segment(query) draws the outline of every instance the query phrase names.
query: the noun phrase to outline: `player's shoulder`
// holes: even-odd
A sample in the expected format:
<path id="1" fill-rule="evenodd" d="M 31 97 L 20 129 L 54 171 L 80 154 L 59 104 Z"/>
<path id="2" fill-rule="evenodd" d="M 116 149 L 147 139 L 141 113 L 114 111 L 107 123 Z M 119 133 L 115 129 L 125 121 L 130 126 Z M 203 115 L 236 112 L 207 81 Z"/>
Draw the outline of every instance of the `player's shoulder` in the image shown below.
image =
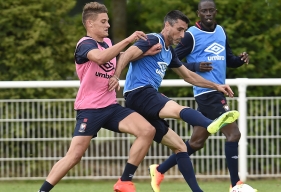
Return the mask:
<path id="1" fill-rule="evenodd" d="M 221 29 L 225 31 L 224 27 L 220 26 L 222 25 L 217 24 L 216 27 L 217 28 Z"/>
<path id="2" fill-rule="evenodd" d="M 143 40 L 143 39 L 138 40 L 135 44 L 137 46 L 150 46 L 150 47 L 160 42 L 160 40 L 157 34 L 158 33 L 148 33 L 150 34 L 146 34 L 147 38 L 147 40 Z"/>
<path id="3" fill-rule="evenodd" d="M 151 40 L 155 41 L 159 41 L 160 35 L 156 33 L 148 33 L 147 36 L 148 39 Z"/>
<path id="4" fill-rule="evenodd" d="M 78 42 L 78 46 L 88 45 L 92 45 L 97 46 L 97 42 L 93 39 L 89 37 L 85 37 L 81 38 Z"/>
<path id="5" fill-rule="evenodd" d="M 75 50 L 75 54 L 79 53 L 83 54 L 87 52 L 88 52 L 93 49 L 97 49 L 98 48 L 98 44 L 97 43 L 94 39 L 90 38 L 82 38 L 78 41 L 77 46 Z"/>
<path id="6" fill-rule="evenodd" d="M 216 31 L 220 31 L 224 34 L 226 35 L 226 31 L 221 25 L 217 24 L 216 27 Z"/>

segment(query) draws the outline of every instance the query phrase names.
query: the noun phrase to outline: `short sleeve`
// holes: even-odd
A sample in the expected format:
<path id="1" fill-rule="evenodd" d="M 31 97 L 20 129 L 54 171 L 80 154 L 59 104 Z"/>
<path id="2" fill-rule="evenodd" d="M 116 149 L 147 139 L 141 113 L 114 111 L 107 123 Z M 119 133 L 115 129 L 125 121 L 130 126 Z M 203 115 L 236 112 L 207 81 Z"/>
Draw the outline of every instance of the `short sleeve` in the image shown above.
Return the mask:
<path id="1" fill-rule="evenodd" d="M 148 50 L 154 45 L 158 43 L 159 43 L 159 39 L 158 37 L 154 35 L 149 35 L 148 33 L 147 38 L 147 40 L 140 39 L 136 42 L 133 44 L 136 46 L 145 53 Z"/>
<path id="2" fill-rule="evenodd" d="M 92 39 L 89 39 L 82 41 L 77 47 L 75 51 L 75 60 L 77 64 L 82 64 L 88 61 L 90 60 L 87 57 L 88 52 L 92 50 L 93 49 L 98 49 L 98 47 L 97 42 Z"/>

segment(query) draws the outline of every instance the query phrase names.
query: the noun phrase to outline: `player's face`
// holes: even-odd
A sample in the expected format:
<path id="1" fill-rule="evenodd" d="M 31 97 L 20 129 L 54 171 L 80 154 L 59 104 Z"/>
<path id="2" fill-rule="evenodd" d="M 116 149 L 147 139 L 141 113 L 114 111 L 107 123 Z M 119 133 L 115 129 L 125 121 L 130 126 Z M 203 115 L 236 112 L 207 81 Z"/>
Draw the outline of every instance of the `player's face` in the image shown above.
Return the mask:
<path id="1" fill-rule="evenodd" d="M 199 7 L 199 10 L 197 11 L 198 17 L 200 17 L 201 22 L 204 26 L 209 27 L 211 27 L 215 25 L 215 18 L 217 11 L 214 3 L 213 2 L 205 1 L 207 2 L 202 2 Z"/>
<path id="2" fill-rule="evenodd" d="M 102 38 L 107 37 L 108 35 L 108 30 L 110 26 L 109 23 L 109 19 L 107 13 L 100 13 L 100 15 L 99 13 L 95 19 L 90 21 L 90 28 L 94 34 Z"/>
<path id="3" fill-rule="evenodd" d="M 185 22 L 179 19 L 178 18 L 177 22 L 176 22 L 172 25 L 169 24 L 168 36 L 167 40 L 168 38 L 169 45 L 177 45 L 181 40 L 184 36 L 184 34 L 188 27 L 188 24 Z"/>

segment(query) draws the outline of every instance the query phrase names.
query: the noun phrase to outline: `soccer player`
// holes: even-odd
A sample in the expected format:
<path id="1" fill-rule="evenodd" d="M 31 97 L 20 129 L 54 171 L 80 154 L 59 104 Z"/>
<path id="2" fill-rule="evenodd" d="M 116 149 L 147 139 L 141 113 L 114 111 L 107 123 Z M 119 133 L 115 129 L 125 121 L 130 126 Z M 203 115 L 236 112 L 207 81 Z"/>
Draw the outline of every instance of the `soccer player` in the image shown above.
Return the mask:
<path id="1" fill-rule="evenodd" d="M 153 140 L 155 133 L 155 128 L 139 114 L 128 108 L 123 107 L 117 103 L 116 94 L 115 90 L 109 90 L 111 86 L 119 85 L 118 79 L 114 74 L 116 66 L 116 56 L 129 44 L 140 38 L 146 40 L 146 36 L 142 31 L 137 31 L 127 38 L 113 46 L 110 39 L 106 38 L 108 34 L 109 27 L 107 9 L 104 5 L 96 2 L 91 2 L 84 5 L 82 16 L 82 22 L 87 32 L 86 36 L 80 39 L 77 44 L 75 52 L 75 57 L 76 71 L 80 81 L 80 87 L 76 97 L 74 107 L 77 112 L 76 123 L 72 140 L 70 146 L 66 155 L 54 165 L 46 180 L 40 188 L 39 192 L 48 192 L 66 175 L 68 171 L 78 163 L 87 149 L 91 141 L 97 134 L 102 127 L 115 132 L 129 133 L 137 137 L 132 146 L 129 153 L 129 157 L 122 176 L 114 186 L 114 191 L 119 192 L 135 192 L 136 190 L 132 182 L 132 178 L 138 166 L 144 158 Z"/>
<path id="2" fill-rule="evenodd" d="M 249 63 L 249 56 L 245 51 L 238 56 L 234 56 L 228 42 L 226 34 L 223 28 L 215 22 L 215 17 L 217 12 L 215 2 L 212 0 L 201 0 L 198 5 L 198 9 L 197 14 L 200 19 L 195 26 L 189 28 L 185 33 L 184 37 L 174 50 L 180 59 L 186 58 L 187 62 L 185 66 L 189 69 L 195 72 L 206 79 L 215 83 L 224 84 L 226 77 L 226 67 L 236 68 Z M 210 119 L 215 119 L 230 109 L 224 94 L 212 88 L 205 88 L 201 86 L 195 86 L 193 87 L 195 99 L 198 105 L 198 109 L 202 114 Z M 236 122 L 225 125 L 220 131 L 226 136 L 225 151 L 226 160 L 230 175 L 231 184 L 230 188 L 238 183 L 241 183 L 238 174 L 238 142 L 240 138 L 240 132 Z M 186 142 L 189 155 L 204 147 L 204 144 L 209 135 L 208 131 L 202 126 L 194 126 L 193 132 L 190 140 Z M 164 173 L 176 164 L 176 156 L 172 155 L 170 158 L 159 165 L 151 165 L 162 177 L 152 178 L 153 182 L 157 180 L 153 185 L 160 185 Z"/>
<path id="3" fill-rule="evenodd" d="M 126 106 L 136 111 L 146 118 L 156 129 L 154 140 L 167 146 L 174 151 L 177 163 L 182 174 L 193 192 L 198 192 L 202 191 L 197 183 L 191 161 L 189 157 L 185 143 L 182 140 L 168 125 L 164 118 L 170 118 L 181 119 L 190 124 L 204 127 L 207 132 L 211 133 L 215 133 L 226 124 L 234 122 L 240 114 L 236 111 L 229 111 L 223 114 L 217 119 L 213 121 L 207 118 L 197 111 L 188 107 L 180 105 L 157 91 L 165 75 L 167 68 L 170 68 L 186 81 L 192 84 L 203 87 L 211 88 L 222 92 L 230 96 L 234 96 L 231 88 L 227 85 L 220 85 L 206 80 L 195 73 L 187 69 L 178 58 L 171 46 L 180 42 L 188 26 L 189 20 L 183 13 L 177 10 L 173 10 L 166 15 L 164 19 L 164 27 L 161 33 L 155 33 L 147 34 L 147 41 L 139 40 L 125 51 L 120 57 L 115 74 L 118 77 L 125 66 L 131 61 L 127 74 L 124 89 L 125 102 Z M 161 52 L 151 56 L 145 56 L 135 61 L 152 46 L 160 42 L 161 44 Z M 153 191 L 159 191 L 159 188 L 153 186 Z M 155 169 L 150 171 L 152 175 L 156 174 Z"/>

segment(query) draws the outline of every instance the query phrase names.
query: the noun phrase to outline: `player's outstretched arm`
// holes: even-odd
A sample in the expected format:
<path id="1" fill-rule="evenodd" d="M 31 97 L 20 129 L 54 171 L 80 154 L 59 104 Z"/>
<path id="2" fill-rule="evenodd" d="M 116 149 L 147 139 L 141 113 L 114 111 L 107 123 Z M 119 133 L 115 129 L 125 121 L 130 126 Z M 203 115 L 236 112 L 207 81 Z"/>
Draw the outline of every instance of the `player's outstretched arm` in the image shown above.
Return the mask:
<path id="1" fill-rule="evenodd" d="M 147 37 L 145 33 L 141 31 L 135 31 L 134 33 L 125 39 L 116 44 L 109 48 L 104 50 L 94 49 L 88 52 L 87 56 L 89 60 L 93 61 L 98 64 L 100 65 L 104 64 L 112 59 L 118 55 L 122 50 L 126 48 L 126 46 L 140 39 L 140 38 L 146 40 L 147 40 Z"/>
<path id="2" fill-rule="evenodd" d="M 234 94 L 229 85 L 220 85 L 212 82 L 205 79 L 199 75 L 189 70 L 184 66 L 182 65 L 181 67 L 177 68 L 173 68 L 174 73 L 175 72 L 187 82 L 193 85 L 201 87 L 209 88 L 222 92 L 227 95 L 231 97 L 233 97 Z"/>
<path id="3" fill-rule="evenodd" d="M 117 79 L 119 79 L 120 75 L 125 67 L 127 66 L 129 62 L 138 58 L 143 54 L 142 50 L 140 50 L 137 46 L 131 45 L 126 51 L 121 54 L 117 62 L 117 64 L 114 76 L 113 75 L 114 79 L 113 77 L 114 82 L 111 78 L 109 81 L 109 86 L 108 90 L 111 91 L 117 88 L 114 78 Z"/>

